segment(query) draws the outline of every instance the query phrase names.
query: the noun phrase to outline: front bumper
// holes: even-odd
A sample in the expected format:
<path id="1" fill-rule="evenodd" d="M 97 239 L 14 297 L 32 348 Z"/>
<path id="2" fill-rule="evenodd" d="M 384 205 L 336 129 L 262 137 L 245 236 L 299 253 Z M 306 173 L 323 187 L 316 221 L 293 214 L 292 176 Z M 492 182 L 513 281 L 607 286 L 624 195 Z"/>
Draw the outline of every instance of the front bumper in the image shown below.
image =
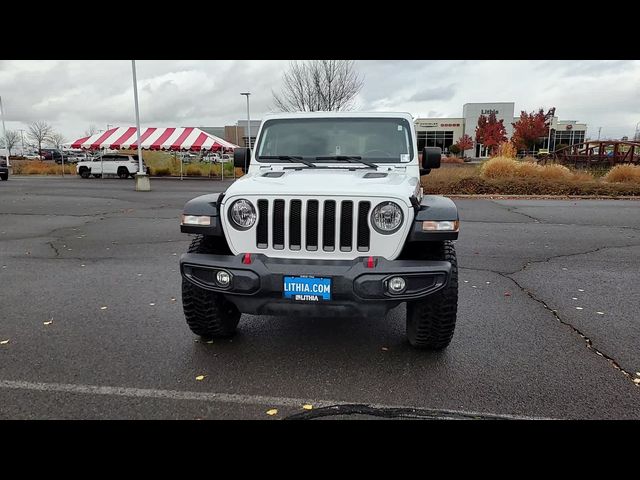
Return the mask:
<path id="1" fill-rule="evenodd" d="M 375 256 L 373 268 L 367 268 L 367 256 L 352 260 L 320 260 L 271 258 L 261 254 L 251 254 L 251 264 L 243 263 L 244 254 L 233 256 L 189 253 L 181 255 L 180 264 L 181 275 L 188 281 L 206 290 L 222 293 L 244 313 L 267 314 L 300 313 L 310 315 L 361 315 L 366 316 L 386 313 L 390 309 L 405 301 L 419 299 L 434 293 L 443 288 L 449 280 L 452 265 L 445 261 L 424 261 L 402 260 L 391 261 Z M 303 302 L 283 298 L 284 276 L 307 276 L 331 278 L 331 301 Z M 392 276 L 402 276 L 408 285 L 402 294 L 392 295 L 386 290 L 386 281 Z M 222 269 L 232 275 L 231 283 L 226 289 L 216 284 L 216 273 Z"/>

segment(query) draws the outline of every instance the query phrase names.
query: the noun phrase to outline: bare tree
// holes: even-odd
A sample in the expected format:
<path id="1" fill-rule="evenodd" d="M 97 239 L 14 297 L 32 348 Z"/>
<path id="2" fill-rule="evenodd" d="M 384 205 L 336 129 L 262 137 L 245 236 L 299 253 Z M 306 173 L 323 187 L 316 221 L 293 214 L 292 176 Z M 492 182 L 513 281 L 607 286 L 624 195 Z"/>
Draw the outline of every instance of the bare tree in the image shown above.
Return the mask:
<path id="1" fill-rule="evenodd" d="M 61 148 L 62 150 L 62 146 L 66 141 L 66 137 L 60 133 L 55 132 L 51 134 L 50 135 L 48 141 L 56 148 L 60 150 Z"/>
<path id="2" fill-rule="evenodd" d="M 87 128 L 89 129 L 85 130 L 84 135 L 87 137 L 91 136 L 98 132 L 98 131 L 97 127 L 93 124 L 92 124 Z"/>
<path id="3" fill-rule="evenodd" d="M 313 60 L 300 63 L 296 61 L 291 62 L 289 69 L 283 76 L 283 85 L 280 95 L 272 91 L 274 103 L 276 108 L 283 111 L 328 111 L 349 110 L 353 109 L 355 98 L 363 86 L 363 78 L 355 71 L 355 62 L 347 60 Z"/>
<path id="4" fill-rule="evenodd" d="M 51 125 L 44 121 L 37 121 L 30 124 L 28 128 L 29 129 L 28 136 L 32 141 L 38 145 L 38 154 L 39 156 L 42 147 L 42 143 L 49 141 L 51 136 L 53 132 Z"/>
<path id="5" fill-rule="evenodd" d="M 0 138 L 0 145 L 3 148 L 7 148 L 9 156 L 11 156 L 11 150 L 18 144 L 20 137 L 19 131 L 6 130 L 6 138 Z"/>

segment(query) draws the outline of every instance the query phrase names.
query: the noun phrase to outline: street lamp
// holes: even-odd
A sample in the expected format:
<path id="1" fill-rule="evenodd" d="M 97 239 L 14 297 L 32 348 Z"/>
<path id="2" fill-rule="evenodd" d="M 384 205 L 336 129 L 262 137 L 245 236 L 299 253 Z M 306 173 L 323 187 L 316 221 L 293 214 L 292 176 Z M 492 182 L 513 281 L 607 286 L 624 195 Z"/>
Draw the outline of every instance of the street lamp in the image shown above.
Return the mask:
<path id="1" fill-rule="evenodd" d="M 249 92 L 244 92 L 240 94 L 246 96 L 247 102 L 247 136 L 250 153 L 249 156 L 251 155 L 251 132 L 250 117 L 249 100 L 249 96 L 252 94 Z M 247 171 L 247 160 L 248 162 L 247 156 L 245 156 L 245 171 Z"/>
<path id="2" fill-rule="evenodd" d="M 138 96 L 137 88 L 136 69 L 135 60 L 132 60 L 132 66 L 133 86 L 137 133 L 137 146 L 139 163 L 139 167 L 136 176 L 136 191 L 150 191 L 151 189 L 149 178 L 147 174 L 143 172 L 143 161 L 142 156 L 140 126 Z"/>
<path id="3" fill-rule="evenodd" d="M 7 139 L 5 125 L 4 116 L 4 112 L 2 104 L 2 100 L 0 96 L 0 115 L 2 119 L 3 134 L 5 143 L 5 146 L 7 150 L 6 157 L 6 166 L 10 168 L 9 149 L 9 143 Z"/>

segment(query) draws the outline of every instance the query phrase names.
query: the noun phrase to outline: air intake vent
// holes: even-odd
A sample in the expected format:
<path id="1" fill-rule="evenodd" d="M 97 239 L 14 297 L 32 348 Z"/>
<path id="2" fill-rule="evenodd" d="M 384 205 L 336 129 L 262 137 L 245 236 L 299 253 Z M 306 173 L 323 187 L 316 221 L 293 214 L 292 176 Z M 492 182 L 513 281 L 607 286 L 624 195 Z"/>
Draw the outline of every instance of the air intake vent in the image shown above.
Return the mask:
<path id="1" fill-rule="evenodd" d="M 323 249 L 326 251 L 335 251 L 335 224 L 336 202 L 333 200 L 327 200 L 324 204 L 323 231 Z"/>
<path id="2" fill-rule="evenodd" d="M 307 203 L 306 230 L 306 249 L 310 251 L 314 251 L 318 249 L 318 228 L 319 208 L 319 204 L 318 200 L 309 200 Z"/>
<path id="3" fill-rule="evenodd" d="M 368 224 L 368 219 L 370 207 L 371 206 L 370 202 L 363 201 L 359 203 L 358 210 L 357 244 L 358 251 L 365 252 L 369 250 L 370 244 L 370 230 Z"/>
<path id="4" fill-rule="evenodd" d="M 258 214 L 259 218 L 258 223 L 256 230 L 256 240 L 258 248 L 268 248 L 268 200 L 258 200 L 257 204 L 258 206 Z"/>
<path id="5" fill-rule="evenodd" d="M 353 243 L 353 201 L 343 201 L 341 204 L 340 235 L 340 247 L 341 251 L 351 251 Z"/>
<path id="6" fill-rule="evenodd" d="M 302 204 L 301 200 L 292 200 L 290 204 L 289 221 L 289 248 L 292 250 L 301 250 L 301 210 Z"/>
<path id="7" fill-rule="evenodd" d="M 273 223 L 273 249 L 284 249 L 285 225 L 285 204 L 284 200 L 274 200 Z"/>

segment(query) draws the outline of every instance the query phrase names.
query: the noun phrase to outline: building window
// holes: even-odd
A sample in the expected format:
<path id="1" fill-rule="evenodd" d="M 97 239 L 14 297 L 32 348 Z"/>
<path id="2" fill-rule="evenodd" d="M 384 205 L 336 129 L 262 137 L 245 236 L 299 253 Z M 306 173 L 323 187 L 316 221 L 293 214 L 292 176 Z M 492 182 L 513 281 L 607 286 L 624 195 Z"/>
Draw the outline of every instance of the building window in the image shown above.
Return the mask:
<path id="1" fill-rule="evenodd" d="M 449 148 L 454 142 L 453 137 L 455 132 L 451 131 L 432 131 L 427 133 L 426 131 L 425 146 L 430 147 L 436 147 L 440 148 L 444 152 L 448 152 Z"/>

